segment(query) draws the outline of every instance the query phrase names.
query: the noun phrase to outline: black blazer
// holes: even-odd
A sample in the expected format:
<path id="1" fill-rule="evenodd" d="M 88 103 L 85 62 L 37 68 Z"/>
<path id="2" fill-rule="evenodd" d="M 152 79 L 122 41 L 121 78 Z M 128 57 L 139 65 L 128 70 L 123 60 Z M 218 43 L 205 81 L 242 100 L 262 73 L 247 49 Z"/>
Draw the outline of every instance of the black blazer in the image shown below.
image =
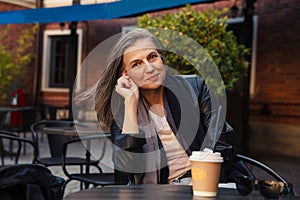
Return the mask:
<path id="1" fill-rule="evenodd" d="M 176 136 L 179 142 L 190 157 L 192 151 L 200 149 L 208 129 L 210 119 L 211 101 L 209 92 L 204 80 L 200 77 L 195 75 L 183 75 L 173 76 L 167 75 L 164 84 L 164 107 L 167 120 L 173 132 Z M 130 173 L 122 172 L 122 170 L 133 165 L 141 165 L 141 169 L 143 166 L 143 160 L 134 160 L 130 157 L 130 153 L 125 155 L 120 149 L 136 153 L 141 153 L 146 140 L 142 137 L 135 137 L 135 135 L 125 134 L 121 134 L 121 130 L 116 123 L 113 123 L 111 127 L 111 131 L 113 143 L 115 144 L 113 150 L 113 160 L 117 175 L 123 174 L 128 177 L 131 184 L 142 184 L 144 173 Z M 168 182 L 169 171 L 168 167 L 163 167 L 160 171 L 157 182 L 163 184 Z M 233 132 L 233 130 L 227 123 L 223 130 L 225 132 Z M 121 120 L 124 113 L 124 109 L 120 108 L 119 112 Z M 165 152 L 162 156 L 162 162 L 166 162 Z M 163 147 L 159 139 L 159 145 L 161 149 Z M 138 133 L 141 135 L 144 133 Z"/>

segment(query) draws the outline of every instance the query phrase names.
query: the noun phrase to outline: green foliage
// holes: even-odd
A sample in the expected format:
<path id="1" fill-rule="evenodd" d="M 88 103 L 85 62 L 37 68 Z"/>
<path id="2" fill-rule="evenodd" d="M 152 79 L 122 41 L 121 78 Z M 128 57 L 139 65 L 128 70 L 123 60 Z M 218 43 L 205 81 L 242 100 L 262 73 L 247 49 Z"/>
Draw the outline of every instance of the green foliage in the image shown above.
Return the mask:
<path id="1" fill-rule="evenodd" d="M 16 47 L 12 49 L 8 48 L 5 44 L 5 39 L 9 37 L 10 31 L 14 27 L 8 26 L 0 30 L 0 42 L 1 40 L 0 47 L 0 104 L 4 104 L 6 101 L 8 96 L 9 90 L 14 80 L 18 79 L 22 75 L 23 69 L 31 60 L 34 56 L 34 53 L 32 53 L 31 49 L 34 44 L 35 33 L 37 29 L 37 25 L 32 27 L 23 29 L 18 38 L 14 42 L 16 43 Z"/>
<path id="2" fill-rule="evenodd" d="M 137 26 L 143 28 L 160 28 L 164 30 L 168 30 L 177 31 L 172 35 L 164 38 L 161 33 L 155 32 L 154 33 L 160 41 L 164 49 L 174 48 L 179 49 L 184 52 L 190 53 L 191 56 L 196 53 L 200 49 L 193 49 L 191 41 L 187 41 L 186 44 L 174 44 L 174 38 L 186 35 L 199 43 L 204 49 L 206 55 L 201 56 L 197 58 L 192 58 L 193 63 L 197 63 L 197 65 L 192 66 L 190 62 L 184 59 L 177 54 L 169 52 L 166 53 L 166 64 L 180 72 L 182 74 L 196 74 L 203 75 L 200 66 L 207 65 L 208 61 L 206 58 L 211 58 L 219 70 L 226 88 L 230 88 L 238 81 L 241 76 L 246 75 L 248 64 L 246 61 L 246 56 L 249 55 L 249 50 L 242 45 L 238 44 L 237 40 L 233 33 L 227 29 L 228 24 L 226 23 L 227 19 L 226 14 L 227 10 L 220 11 L 216 10 L 210 10 L 202 12 L 197 12 L 189 5 L 174 14 L 167 14 L 162 17 L 157 17 L 153 18 L 148 14 L 139 17 Z M 197 73 L 201 70 L 201 74 Z"/>

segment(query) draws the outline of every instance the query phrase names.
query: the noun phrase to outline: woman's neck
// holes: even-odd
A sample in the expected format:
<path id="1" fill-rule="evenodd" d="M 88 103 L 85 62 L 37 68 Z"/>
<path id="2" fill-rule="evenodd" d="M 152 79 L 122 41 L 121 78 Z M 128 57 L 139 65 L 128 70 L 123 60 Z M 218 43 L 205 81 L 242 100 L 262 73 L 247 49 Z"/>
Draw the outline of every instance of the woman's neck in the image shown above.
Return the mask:
<path id="1" fill-rule="evenodd" d="M 160 87 L 154 90 L 141 90 L 141 94 L 145 100 L 147 104 L 149 107 L 150 111 L 151 111 L 156 114 L 160 116 L 162 116 L 164 115 L 163 102 L 163 87 Z"/>

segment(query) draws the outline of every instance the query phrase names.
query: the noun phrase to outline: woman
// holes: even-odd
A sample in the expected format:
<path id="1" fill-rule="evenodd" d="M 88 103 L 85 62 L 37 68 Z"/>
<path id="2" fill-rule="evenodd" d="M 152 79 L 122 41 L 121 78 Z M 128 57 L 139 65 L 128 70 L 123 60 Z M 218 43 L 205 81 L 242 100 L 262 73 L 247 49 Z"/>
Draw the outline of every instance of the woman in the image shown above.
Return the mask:
<path id="1" fill-rule="evenodd" d="M 189 157 L 193 150 L 199 150 L 208 129 L 210 118 L 210 101 L 209 92 L 202 78 L 195 76 L 187 77 L 170 75 L 164 64 L 164 59 L 158 41 L 145 29 L 135 29 L 121 37 L 112 50 L 108 65 L 97 87 L 96 100 L 96 108 L 98 119 L 111 127 L 111 132 L 114 144 L 114 159 L 115 169 L 127 175 L 131 184 L 168 183 L 184 182 L 188 184 L 190 180 L 190 166 Z"/>

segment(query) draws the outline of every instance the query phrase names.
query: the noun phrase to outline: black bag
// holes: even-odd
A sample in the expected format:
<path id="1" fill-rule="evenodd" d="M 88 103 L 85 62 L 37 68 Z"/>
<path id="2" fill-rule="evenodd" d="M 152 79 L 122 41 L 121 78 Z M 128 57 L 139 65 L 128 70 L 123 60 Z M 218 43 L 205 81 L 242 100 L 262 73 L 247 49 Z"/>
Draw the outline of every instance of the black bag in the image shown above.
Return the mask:
<path id="1" fill-rule="evenodd" d="M 18 165 L 6 166 L 0 168 L 0 199 L 11 200 L 25 199 L 28 200 L 61 200 L 63 197 L 62 186 L 64 182 L 63 178 L 52 175 L 50 170 L 43 166 L 35 164 L 22 164 Z"/>

